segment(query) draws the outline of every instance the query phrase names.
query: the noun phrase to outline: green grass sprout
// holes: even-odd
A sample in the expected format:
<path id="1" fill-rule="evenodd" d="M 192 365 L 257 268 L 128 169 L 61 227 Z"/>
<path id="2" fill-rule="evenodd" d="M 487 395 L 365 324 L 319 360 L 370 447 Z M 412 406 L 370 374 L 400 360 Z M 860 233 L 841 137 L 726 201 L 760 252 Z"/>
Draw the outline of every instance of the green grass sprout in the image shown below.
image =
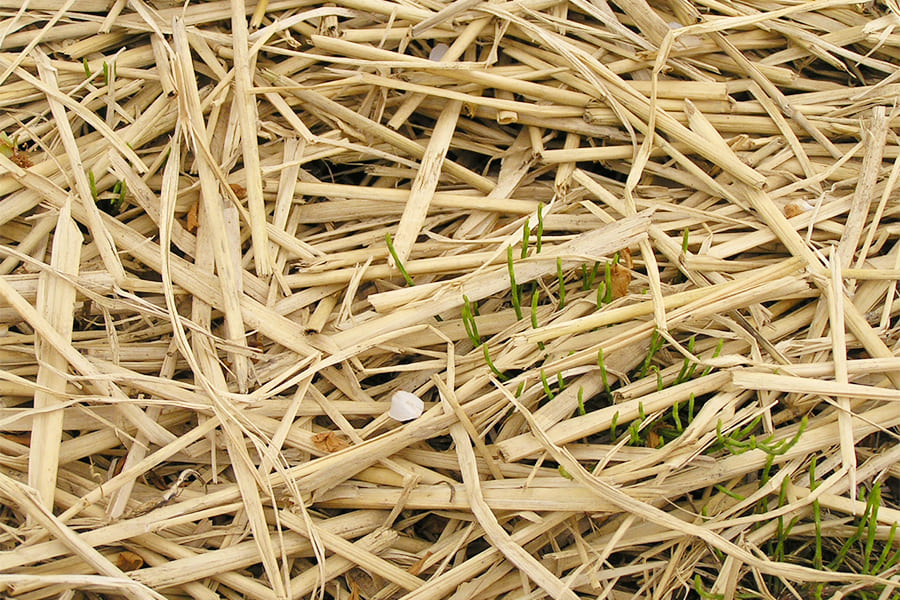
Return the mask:
<path id="1" fill-rule="evenodd" d="M 598 354 L 597 361 L 600 371 L 601 380 L 602 382 L 604 391 L 606 394 L 610 394 L 610 388 L 608 380 L 608 375 L 604 360 L 604 356 L 602 348 L 598 348 Z"/>
<path id="2" fill-rule="evenodd" d="M 401 262 L 393 245 L 393 242 L 390 233 L 385 233 L 385 239 L 389 252 L 397 267 L 407 284 L 411 287 L 415 285 L 412 279 Z"/>
<path id="3" fill-rule="evenodd" d="M 557 257 L 557 276 L 559 284 L 559 309 L 564 308 L 565 304 L 565 298 L 566 294 L 565 285 L 565 280 L 562 267 L 562 261 L 561 257 Z"/>
<path id="4" fill-rule="evenodd" d="M 99 200 L 99 194 L 94 174 L 90 169 L 87 174 L 88 174 L 88 178 L 90 190 L 92 198 L 95 203 Z"/>
<path id="5" fill-rule="evenodd" d="M 697 593 L 703 598 L 709 600 L 724 600 L 724 594 L 717 594 L 710 592 L 706 591 L 703 585 L 701 575 L 697 573 L 694 579 L 694 588 Z"/>
<path id="6" fill-rule="evenodd" d="M 548 400 L 552 400 L 555 396 L 551 390 L 549 384 L 545 371 L 542 368 L 540 371 L 540 376 L 541 382 Z"/>
<path id="7" fill-rule="evenodd" d="M 530 233 L 530 229 L 528 221 L 526 220 L 523 227 L 523 233 L 521 253 L 520 258 L 524 259 L 527 255 Z"/>
<path id="8" fill-rule="evenodd" d="M 660 350 L 665 340 L 662 336 L 660 336 L 658 331 L 654 330 L 651 340 L 647 357 L 645 359 L 639 372 L 639 378 L 644 378 L 647 374 L 652 360 L 658 350 Z"/>
<path id="9" fill-rule="evenodd" d="M 482 347 L 485 360 L 489 367 L 492 372 L 497 376 L 500 381 L 504 381 L 509 380 L 503 373 L 499 371 L 493 363 L 490 357 L 488 346 L 487 344 L 482 344 L 481 347 Z"/>
<path id="10" fill-rule="evenodd" d="M 512 303 L 517 319 L 521 320 L 523 316 L 521 308 L 521 300 L 520 289 L 516 282 L 513 264 L 513 250 L 511 246 L 507 248 L 507 263 L 512 295 Z"/>
<path id="11" fill-rule="evenodd" d="M 538 220 L 538 224 L 536 232 L 536 253 L 540 254 L 542 247 L 542 241 L 544 229 L 543 216 L 543 203 L 539 203 L 537 213 Z"/>
<path id="12" fill-rule="evenodd" d="M 476 347 L 482 344 L 482 341 L 477 328 L 477 325 L 474 318 L 474 313 L 472 305 L 466 295 L 463 295 L 462 320 L 467 334 L 469 338 Z"/>

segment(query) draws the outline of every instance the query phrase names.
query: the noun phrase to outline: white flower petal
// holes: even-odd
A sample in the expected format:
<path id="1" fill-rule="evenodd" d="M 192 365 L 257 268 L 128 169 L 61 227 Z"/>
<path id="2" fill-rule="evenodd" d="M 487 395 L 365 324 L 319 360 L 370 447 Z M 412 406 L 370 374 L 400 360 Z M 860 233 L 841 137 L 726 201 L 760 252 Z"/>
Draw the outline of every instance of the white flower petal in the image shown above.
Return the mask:
<path id="1" fill-rule="evenodd" d="M 388 415 L 395 420 L 403 422 L 412 420 L 417 418 L 424 412 L 424 402 L 414 394 L 402 390 L 398 390 L 391 396 L 391 406 L 389 410 Z"/>
<path id="2" fill-rule="evenodd" d="M 440 61 L 443 57 L 449 48 L 448 44 L 440 43 L 434 46 L 429 55 L 429 60 L 434 61 Z"/>

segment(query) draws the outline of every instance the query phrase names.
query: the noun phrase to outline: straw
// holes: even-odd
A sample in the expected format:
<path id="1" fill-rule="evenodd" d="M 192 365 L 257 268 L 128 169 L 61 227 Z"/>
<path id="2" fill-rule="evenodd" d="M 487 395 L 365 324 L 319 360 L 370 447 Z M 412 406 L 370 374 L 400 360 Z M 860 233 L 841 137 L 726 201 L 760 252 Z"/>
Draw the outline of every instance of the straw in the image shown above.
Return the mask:
<path id="1" fill-rule="evenodd" d="M 293 0 L 187 3 L 79 0 L 62 3 L 0 0 L 5 19 L 0 36 L 0 475 L 0 588 L 10 598 L 92 597 L 412 600 L 671 597 L 888 598 L 896 593 L 898 501 L 895 432 L 900 423 L 896 279 L 900 276 L 897 212 L 900 41 L 892 5 L 832 0 L 789 2 L 521 0 L 516 2 L 345 0 L 329 5 Z M 391 410 L 400 391 L 422 400 L 422 415 Z"/>

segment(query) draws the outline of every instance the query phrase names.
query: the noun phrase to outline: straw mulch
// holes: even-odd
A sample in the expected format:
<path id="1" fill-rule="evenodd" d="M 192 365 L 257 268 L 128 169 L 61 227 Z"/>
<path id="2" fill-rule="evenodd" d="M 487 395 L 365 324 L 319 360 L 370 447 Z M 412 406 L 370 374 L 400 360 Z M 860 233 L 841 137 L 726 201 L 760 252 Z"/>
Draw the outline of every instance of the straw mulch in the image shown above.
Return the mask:
<path id="1" fill-rule="evenodd" d="M 0 378 L 1 593 L 14 598 L 492 599 L 583 598 L 889 598 L 896 593 L 898 498 L 898 234 L 900 8 L 895 1 L 683 0 L 307 1 L 3 0 L 0 33 Z M 425 413 L 402 423 L 387 415 L 395 392 L 403 390 L 424 399 Z"/>

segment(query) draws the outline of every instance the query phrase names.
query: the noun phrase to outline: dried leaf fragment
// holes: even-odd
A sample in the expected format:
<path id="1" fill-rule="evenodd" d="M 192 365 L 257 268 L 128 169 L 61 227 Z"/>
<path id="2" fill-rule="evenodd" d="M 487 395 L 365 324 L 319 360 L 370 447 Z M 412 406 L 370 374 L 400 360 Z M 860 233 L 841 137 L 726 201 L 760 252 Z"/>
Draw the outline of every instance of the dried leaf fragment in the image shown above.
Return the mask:
<path id="1" fill-rule="evenodd" d="M 421 574 L 428 560 L 432 555 L 432 551 L 426 551 L 426 553 L 419 559 L 408 568 L 408 572 L 413 575 L 417 576 Z"/>
<path id="2" fill-rule="evenodd" d="M 341 450 L 350 446 L 349 442 L 335 431 L 326 431 L 313 435 L 312 440 L 317 449 L 323 452 L 331 453 Z"/>
<path id="3" fill-rule="evenodd" d="M 118 554 L 116 561 L 116 564 L 119 569 L 126 572 L 140 569 L 144 564 L 143 559 L 138 555 L 129 551 L 123 551 Z"/>
<path id="4" fill-rule="evenodd" d="M 199 200 L 191 206 L 186 216 L 186 229 L 191 233 L 195 233 L 199 226 L 198 212 L 199 210 Z"/>
<path id="5" fill-rule="evenodd" d="M 633 269 L 634 265 L 632 253 L 630 249 L 626 247 L 621 252 L 622 262 L 627 269 Z"/>
<path id="6" fill-rule="evenodd" d="M 241 200 L 245 199 L 247 195 L 246 189 L 242 186 L 232 182 L 229 186 L 237 198 Z"/>
<path id="7" fill-rule="evenodd" d="M 784 213 L 787 218 L 791 218 L 813 209 L 813 206 L 808 203 L 804 200 L 795 200 L 785 205 L 784 209 Z"/>
<path id="8" fill-rule="evenodd" d="M 10 158 L 11 161 L 18 166 L 24 169 L 34 166 L 28 154 L 22 151 L 14 150 Z"/>
<path id="9" fill-rule="evenodd" d="M 612 267 L 611 276 L 612 299 L 620 298 L 627 295 L 629 286 L 632 278 L 631 273 L 629 269 L 618 264 L 617 264 Z"/>

